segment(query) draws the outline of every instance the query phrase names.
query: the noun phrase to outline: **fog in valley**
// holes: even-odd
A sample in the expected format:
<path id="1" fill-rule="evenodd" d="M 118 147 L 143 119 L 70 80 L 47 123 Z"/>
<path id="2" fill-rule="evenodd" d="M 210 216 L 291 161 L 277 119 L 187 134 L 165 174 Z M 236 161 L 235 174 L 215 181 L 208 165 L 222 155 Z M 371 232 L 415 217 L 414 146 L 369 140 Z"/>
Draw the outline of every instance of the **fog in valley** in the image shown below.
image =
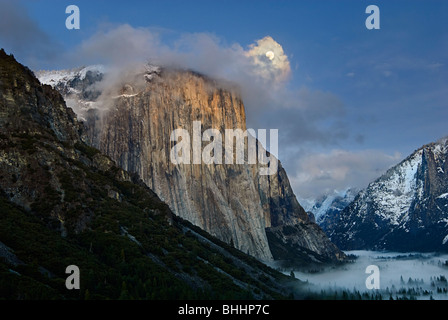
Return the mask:
<path id="1" fill-rule="evenodd" d="M 323 293 L 325 298 L 336 299 L 378 298 L 385 299 L 410 299 L 427 300 L 431 299 L 442 300 L 448 300 L 448 254 L 428 253 L 405 253 L 370 251 L 346 251 L 345 253 L 351 257 L 356 257 L 349 263 L 339 266 L 328 267 L 323 270 L 310 269 L 305 272 L 297 269 L 283 268 L 278 264 L 272 266 L 290 276 L 292 271 L 297 279 L 308 282 L 304 287 L 306 292 L 319 294 Z M 367 289 L 366 280 L 372 273 L 366 273 L 366 268 L 370 265 L 378 266 L 379 272 L 379 289 Z"/>

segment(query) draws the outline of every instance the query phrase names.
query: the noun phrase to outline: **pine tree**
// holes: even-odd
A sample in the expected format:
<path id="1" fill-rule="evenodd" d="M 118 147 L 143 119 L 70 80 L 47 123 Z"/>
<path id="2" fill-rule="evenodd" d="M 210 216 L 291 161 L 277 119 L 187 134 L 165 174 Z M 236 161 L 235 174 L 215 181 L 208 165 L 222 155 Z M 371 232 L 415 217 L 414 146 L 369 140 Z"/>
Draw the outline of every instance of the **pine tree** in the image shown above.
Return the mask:
<path id="1" fill-rule="evenodd" d="M 129 300 L 130 298 L 129 292 L 128 291 L 127 286 L 125 281 L 123 281 L 122 284 L 122 289 L 120 295 L 119 300 Z"/>

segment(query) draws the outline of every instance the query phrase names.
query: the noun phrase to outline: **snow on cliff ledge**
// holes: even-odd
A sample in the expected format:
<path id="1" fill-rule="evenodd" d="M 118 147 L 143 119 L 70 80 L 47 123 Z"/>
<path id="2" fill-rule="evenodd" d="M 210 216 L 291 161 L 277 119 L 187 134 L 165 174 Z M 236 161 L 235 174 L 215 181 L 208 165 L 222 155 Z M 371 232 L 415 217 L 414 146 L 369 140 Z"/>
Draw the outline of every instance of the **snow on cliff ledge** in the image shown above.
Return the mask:
<path id="1" fill-rule="evenodd" d="M 106 68 L 102 65 L 93 65 L 91 66 L 83 67 L 71 69 L 59 70 L 42 70 L 35 72 L 36 76 L 42 84 L 50 85 L 54 87 L 63 84 L 67 84 L 77 78 L 80 80 L 84 80 L 88 71 L 104 74 Z"/>

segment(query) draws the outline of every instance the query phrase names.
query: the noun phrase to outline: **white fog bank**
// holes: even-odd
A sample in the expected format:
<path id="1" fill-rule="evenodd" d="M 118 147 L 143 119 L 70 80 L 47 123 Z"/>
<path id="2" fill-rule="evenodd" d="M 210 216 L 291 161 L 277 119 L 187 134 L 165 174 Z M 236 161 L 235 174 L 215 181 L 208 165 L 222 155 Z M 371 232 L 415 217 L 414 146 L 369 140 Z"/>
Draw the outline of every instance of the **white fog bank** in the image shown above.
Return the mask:
<path id="1" fill-rule="evenodd" d="M 353 263 L 349 263 L 342 266 L 328 268 L 324 271 L 314 273 L 302 272 L 293 270 L 295 277 L 303 281 L 308 281 L 310 292 L 346 290 L 350 292 L 358 291 L 362 294 L 366 292 L 370 294 L 380 293 L 384 299 L 403 297 L 427 300 L 431 298 L 438 300 L 448 300 L 448 260 L 448 254 L 426 253 L 413 252 L 409 253 L 366 251 L 346 251 L 346 255 L 353 255 L 357 256 Z M 366 279 L 371 275 L 365 271 L 368 265 L 376 265 L 379 269 L 380 289 L 366 289 Z M 283 270 L 285 274 L 290 275 L 291 269 Z"/>

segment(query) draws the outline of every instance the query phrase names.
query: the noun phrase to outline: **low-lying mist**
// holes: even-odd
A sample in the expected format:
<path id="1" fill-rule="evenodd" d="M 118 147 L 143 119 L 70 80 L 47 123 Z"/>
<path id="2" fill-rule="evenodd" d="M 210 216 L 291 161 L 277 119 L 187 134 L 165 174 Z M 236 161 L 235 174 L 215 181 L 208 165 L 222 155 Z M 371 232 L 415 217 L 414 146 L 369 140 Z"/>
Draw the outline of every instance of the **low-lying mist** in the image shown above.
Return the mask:
<path id="1" fill-rule="evenodd" d="M 328 267 L 322 270 L 311 269 L 307 271 L 300 271 L 282 268 L 277 265 L 277 269 L 288 275 L 293 272 L 295 277 L 308 283 L 304 289 L 311 294 L 318 294 L 321 298 L 336 299 L 370 299 L 374 298 L 389 299 L 410 299 L 427 300 L 431 299 L 442 300 L 448 300 L 448 254 L 428 253 L 420 253 L 416 252 L 408 253 L 368 251 L 347 251 L 346 254 L 354 258 L 352 262 L 339 266 Z M 380 273 L 379 289 L 367 289 L 366 280 L 372 273 L 365 273 L 368 265 L 377 265 Z"/>

